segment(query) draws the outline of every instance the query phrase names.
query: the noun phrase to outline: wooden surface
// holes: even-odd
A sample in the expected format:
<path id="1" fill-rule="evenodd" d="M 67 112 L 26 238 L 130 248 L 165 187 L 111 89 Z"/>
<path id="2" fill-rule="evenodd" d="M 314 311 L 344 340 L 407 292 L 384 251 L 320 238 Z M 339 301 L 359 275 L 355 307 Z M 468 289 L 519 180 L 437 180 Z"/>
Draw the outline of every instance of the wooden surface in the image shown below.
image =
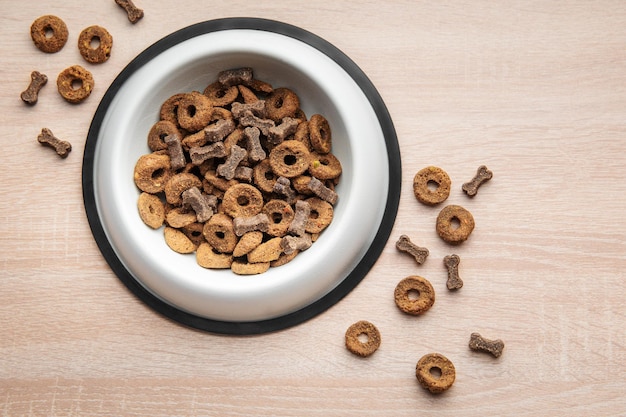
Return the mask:
<path id="1" fill-rule="evenodd" d="M 461 1 L 421 2 L 335 1 L 229 2 L 136 0 L 145 11 L 144 19 L 132 26 L 114 1 L 2 1 L 0 50 L 2 75 L 0 119 L 3 130 L 0 193 L 0 416 L 412 416 L 419 415 L 448 416 L 617 416 L 626 414 L 626 275 L 626 4 L 622 1 Z M 129 61 L 156 40 L 189 24 L 230 15 L 272 18 L 308 29 L 340 48 L 364 70 L 382 95 L 395 123 L 403 159 L 402 195 L 395 227 L 383 253 L 363 282 L 336 306 L 304 324 L 271 334 L 251 337 L 229 337 L 191 330 L 161 317 L 139 301 L 113 275 L 94 242 L 84 213 L 81 184 L 82 153 L 91 118 L 108 86 Z M 438 165 L 450 173 L 453 189 L 447 203 L 462 204 L 474 214 L 477 226 L 469 241 L 457 248 L 444 245 L 433 227 L 439 209 L 420 205 L 412 195 L 412 175 L 427 165 Z M 393 289 L 399 280 L 414 273 L 429 278 L 438 294 L 434 308 L 419 318 L 403 315 L 393 304 Z M 458 378 L 449 392 L 434 397 L 419 387 L 414 374 L 416 360 L 428 352 L 441 352 L 455 363 Z M 61 16 L 69 26 L 70 40 L 61 52 L 50 55 L 37 51 L 29 36 L 30 23 L 44 13 Z M 79 105 L 67 105 L 56 91 L 56 74 L 71 64 L 81 64 L 93 72 L 97 84 L 90 99 Z M 75 47 L 80 30 L 94 23 L 106 27 L 115 38 L 111 59 L 103 65 L 86 64 Z M 364 318 L 376 324 L 382 333 L 382 347 L 368 359 L 356 358 L 344 348 L 344 332 L 349 325 Z M 467 349 L 471 331 L 506 341 L 505 353 L 498 359 Z M 465 286 L 455 294 L 446 290 L 442 257 L 452 252 L 459 254 Z M 18 99 L 35 68 L 51 78 L 35 107 L 28 107 Z M 35 140 L 44 126 L 73 145 L 72 153 L 64 161 Z M 427 262 L 420 267 L 393 246 L 402 233 L 431 250 Z M 495 173 L 474 200 L 464 196 L 460 187 L 484 163 Z"/>

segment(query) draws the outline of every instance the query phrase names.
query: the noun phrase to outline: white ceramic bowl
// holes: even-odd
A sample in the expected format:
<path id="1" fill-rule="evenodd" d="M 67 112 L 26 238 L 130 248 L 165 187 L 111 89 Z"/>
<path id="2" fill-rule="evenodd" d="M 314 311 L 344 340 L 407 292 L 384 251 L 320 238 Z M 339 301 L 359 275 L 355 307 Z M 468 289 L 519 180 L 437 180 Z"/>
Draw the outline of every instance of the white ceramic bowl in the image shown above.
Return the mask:
<path id="1" fill-rule="evenodd" d="M 151 46 L 128 65 L 111 85 L 95 114 L 87 139 L 83 167 L 83 186 L 85 206 L 92 231 L 105 258 L 118 277 L 138 296 L 156 310 L 181 323 L 214 332 L 244 334 L 266 332 L 294 325 L 320 313 L 338 301 L 363 279 L 381 252 L 395 220 L 400 191 L 400 157 L 394 128 L 382 100 L 369 80 L 353 62 L 333 46 L 311 33 L 287 24 L 263 19 L 233 18 L 203 22 L 178 31 Z M 163 230 L 152 230 L 142 223 L 135 206 L 139 192 L 133 181 L 133 169 L 139 156 L 150 152 L 146 140 L 148 131 L 157 120 L 160 105 L 174 93 L 203 89 L 216 78 L 219 71 L 244 66 L 253 67 L 255 78 L 293 89 L 298 95 L 305 114 L 321 113 L 328 119 L 333 133 L 333 153 L 342 161 L 343 173 L 336 191 L 339 196 L 333 221 L 309 250 L 302 252 L 292 262 L 256 276 L 238 276 L 227 270 L 206 270 L 197 265 L 194 255 L 181 255 L 168 248 L 163 238 Z"/>

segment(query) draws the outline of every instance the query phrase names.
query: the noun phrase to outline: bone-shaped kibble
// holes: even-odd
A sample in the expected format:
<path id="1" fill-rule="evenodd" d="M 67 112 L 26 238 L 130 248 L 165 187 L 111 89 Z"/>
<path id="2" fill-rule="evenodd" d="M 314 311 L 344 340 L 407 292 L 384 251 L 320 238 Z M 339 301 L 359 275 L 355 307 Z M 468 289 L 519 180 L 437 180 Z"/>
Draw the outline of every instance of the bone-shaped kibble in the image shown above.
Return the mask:
<path id="1" fill-rule="evenodd" d="M 210 145 L 199 147 L 192 147 L 189 151 L 189 155 L 193 164 L 196 165 L 201 165 L 205 161 L 212 158 L 221 158 L 226 156 L 226 149 L 223 142 L 217 142 Z"/>
<path id="2" fill-rule="evenodd" d="M 208 221 L 214 215 L 217 205 L 217 198 L 213 195 L 203 195 L 199 189 L 195 186 L 184 191 L 182 195 L 183 206 L 191 207 L 196 214 L 197 221 L 201 223 Z"/>
<path id="3" fill-rule="evenodd" d="M 444 256 L 443 261 L 444 265 L 447 269 L 448 277 L 446 285 L 449 290 L 456 290 L 462 288 L 463 282 L 459 275 L 458 268 L 460 261 L 460 257 L 455 254 Z"/>
<path id="4" fill-rule="evenodd" d="M 298 236 L 303 236 L 305 233 L 305 227 L 310 215 L 310 204 L 307 202 L 302 200 L 298 200 L 295 205 L 295 211 L 293 219 L 290 224 L 288 230 L 289 233 Z"/>
<path id="5" fill-rule="evenodd" d="M 248 156 L 250 160 L 255 161 L 260 161 L 266 158 L 267 155 L 260 142 L 260 130 L 256 127 L 246 127 L 244 130 L 244 135 L 247 140 L 247 146 Z"/>
<path id="6" fill-rule="evenodd" d="M 36 104 L 38 100 L 38 96 L 39 92 L 43 86 L 47 83 L 48 79 L 46 75 L 41 73 L 37 71 L 33 71 L 31 74 L 31 81 L 27 89 L 21 93 L 20 98 L 26 103 L 30 105 Z"/>
<path id="7" fill-rule="evenodd" d="M 116 4 L 117 4 L 125 10 L 128 16 L 129 21 L 134 24 L 144 16 L 143 10 L 136 7 L 131 0 L 115 0 Z"/>
<path id="8" fill-rule="evenodd" d="M 251 103 L 245 103 L 233 102 L 231 106 L 231 112 L 236 119 L 239 119 L 244 116 L 249 112 L 253 114 L 261 117 L 265 117 L 265 100 L 258 100 Z"/>
<path id="9" fill-rule="evenodd" d="M 482 337 L 479 333 L 472 333 L 470 339 L 469 344 L 469 348 L 475 351 L 486 352 L 497 358 L 501 355 L 504 348 L 504 343 L 501 339 L 491 340 Z"/>
<path id="10" fill-rule="evenodd" d="M 462 185 L 462 190 L 470 197 L 474 197 L 477 193 L 480 186 L 484 183 L 488 181 L 493 177 L 493 173 L 485 165 L 481 165 L 477 170 L 476 174 L 472 180 Z"/>
<path id="11" fill-rule="evenodd" d="M 299 124 L 299 120 L 290 117 L 286 117 L 282 119 L 281 124 L 270 128 L 268 132 L 268 142 L 274 145 L 277 145 L 283 142 L 285 138 L 295 133 Z"/>
<path id="12" fill-rule="evenodd" d="M 164 142 L 166 143 L 168 151 L 170 158 L 170 165 L 173 170 L 178 170 L 186 166 L 186 160 L 183 151 L 180 137 L 177 133 L 172 135 L 169 135 L 164 138 Z"/>
<path id="13" fill-rule="evenodd" d="M 62 158 L 66 158 L 71 151 L 72 147 L 70 143 L 66 141 L 56 138 L 51 131 L 47 128 L 43 128 L 38 138 L 38 142 L 44 145 L 54 148 L 57 154 Z"/>
<path id="14" fill-rule="evenodd" d="M 275 126 L 274 120 L 268 119 L 262 119 L 256 116 L 250 111 L 246 111 L 242 117 L 240 117 L 239 121 L 242 126 L 251 127 L 256 127 L 260 130 L 263 135 L 268 136 L 270 128 Z"/>
<path id="15" fill-rule="evenodd" d="M 307 186 L 316 196 L 324 200 L 333 205 L 337 202 L 338 196 L 334 191 L 324 185 L 318 178 L 312 177 Z"/>
<path id="16" fill-rule="evenodd" d="M 302 251 L 308 249 L 312 245 L 312 241 L 311 236 L 307 233 L 305 233 L 301 236 L 284 236 L 281 241 L 281 247 L 286 255 L 292 254 L 295 250 Z"/>
<path id="17" fill-rule="evenodd" d="M 429 250 L 427 248 L 418 246 L 413 243 L 407 235 L 401 235 L 396 243 L 396 248 L 400 251 L 407 253 L 415 258 L 415 261 L 420 265 L 424 263 L 429 254 Z"/>
<path id="18" fill-rule="evenodd" d="M 287 202 L 287 203 L 292 204 L 296 199 L 296 193 L 291 187 L 291 182 L 287 177 L 280 176 L 275 182 L 273 187 L 273 191 L 283 196 Z"/>
<path id="19" fill-rule="evenodd" d="M 253 168 L 252 168 L 245 166 L 239 166 L 235 169 L 235 173 L 234 177 L 235 179 L 245 181 L 249 183 L 252 182 L 253 176 Z"/>
<path id="20" fill-rule="evenodd" d="M 216 142 L 221 141 L 228 135 L 234 131 L 236 126 L 234 121 L 231 119 L 221 119 L 216 122 L 210 125 L 203 129 L 205 135 L 205 139 L 209 142 Z"/>
<path id="21" fill-rule="evenodd" d="M 231 180 L 234 178 L 236 169 L 241 161 L 247 156 L 247 151 L 235 144 L 231 146 L 231 150 L 230 154 L 224 162 L 224 163 L 217 166 L 216 173 L 223 177 L 227 180 Z"/>
<path id="22" fill-rule="evenodd" d="M 242 236 L 246 233 L 253 231 L 257 231 L 266 232 L 269 230 L 269 217 L 264 213 L 260 213 L 256 215 L 248 217 L 235 217 L 233 220 L 233 225 L 236 236 Z"/>
<path id="23" fill-rule="evenodd" d="M 218 82 L 222 85 L 228 87 L 235 85 L 241 84 L 245 84 L 251 81 L 253 77 L 253 72 L 252 68 L 246 67 L 241 67 L 243 68 L 238 68 L 226 70 L 219 72 L 218 77 Z"/>

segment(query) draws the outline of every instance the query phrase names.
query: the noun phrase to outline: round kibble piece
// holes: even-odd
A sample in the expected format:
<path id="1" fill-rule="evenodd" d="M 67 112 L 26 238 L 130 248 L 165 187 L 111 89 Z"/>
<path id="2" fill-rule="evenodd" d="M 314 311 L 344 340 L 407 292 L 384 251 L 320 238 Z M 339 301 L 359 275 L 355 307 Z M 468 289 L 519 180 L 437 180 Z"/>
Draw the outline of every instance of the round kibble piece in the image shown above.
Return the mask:
<path id="1" fill-rule="evenodd" d="M 196 132 L 207 126 L 213 114 L 213 108 L 210 102 L 209 98 L 198 92 L 192 92 L 183 95 L 179 100 L 177 104 L 177 120 L 181 127 L 191 132 Z"/>
<path id="2" fill-rule="evenodd" d="M 104 28 L 97 25 L 93 25 L 82 30 L 78 39 L 78 48 L 81 55 L 87 62 L 95 64 L 102 63 L 108 60 L 110 56 L 113 43 L 113 39 L 109 32 Z"/>
<path id="3" fill-rule="evenodd" d="M 421 203 L 428 205 L 436 205 L 446 200 L 450 193 L 451 185 L 451 181 L 447 173 L 439 167 L 429 166 L 419 171 L 415 176 L 413 182 L 413 188 L 415 196 Z M 434 189 L 430 188 L 434 185 Z"/>
<path id="4" fill-rule="evenodd" d="M 164 140 L 166 136 L 175 135 L 180 137 L 180 133 L 178 129 L 175 124 L 170 121 L 166 120 L 160 120 L 153 125 L 149 132 L 147 141 L 149 148 L 153 151 L 166 150 L 168 147 Z"/>
<path id="5" fill-rule="evenodd" d="M 268 216 L 269 220 L 268 234 L 271 236 L 278 237 L 286 235 L 289 227 L 295 215 L 293 208 L 284 200 L 274 199 L 266 203 L 262 211 Z"/>
<path id="6" fill-rule="evenodd" d="M 155 195 L 144 192 L 142 192 L 138 199 L 138 209 L 140 217 L 145 224 L 154 229 L 157 229 L 162 226 L 165 218 L 165 208 L 163 203 L 159 197 Z"/>
<path id="7" fill-rule="evenodd" d="M 309 172 L 315 177 L 321 180 L 334 179 L 340 176 L 342 172 L 342 167 L 340 161 L 332 153 L 320 154 L 315 152 L 310 154 Z"/>
<path id="8" fill-rule="evenodd" d="M 272 193 L 275 184 L 277 180 L 278 176 L 273 172 L 268 159 L 267 158 L 262 160 L 262 161 L 253 167 L 253 178 L 254 182 L 260 190 L 266 193 Z"/>
<path id="9" fill-rule="evenodd" d="M 79 65 L 74 65 L 67 68 L 60 73 L 57 78 L 57 87 L 60 94 L 65 100 L 71 103 L 79 103 L 89 97 L 94 87 L 94 80 L 91 72 Z"/>
<path id="10" fill-rule="evenodd" d="M 286 140 L 271 150 L 269 157 L 269 162 L 272 169 L 276 175 L 291 178 L 298 176 L 304 173 L 309 168 L 310 153 L 306 147 L 302 142 L 295 140 Z"/>
<path id="11" fill-rule="evenodd" d="M 165 184 L 164 189 L 167 203 L 177 205 L 182 202 L 182 193 L 187 190 L 193 187 L 202 187 L 202 182 L 198 177 L 191 173 L 182 172 L 171 176 Z M 169 156 L 165 155 L 168 159 L 169 162 Z"/>
<path id="12" fill-rule="evenodd" d="M 461 206 L 455 205 L 448 205 L 442 209 L 437 218 L 436 223 L 436 229 L 438 234 L 445 242 L 456 245 L 461 243 L 468 239 L 475 226 L 474 218 L 470 212 Z"/>
<path id="13" fill-rule="evenodd" d="M 381 336 L 379 330 L 370 322 L 363 320 L 350 325 L 345 334 L 345 344 L 347 349 L 352 353 L 359 356 L 366 357 L 371 355 L 380 347 L 381 341 Z M 361 340 L 362 337 L 366 340 Z"/>
<path id="14" fill-rule="evenodd" d="M 398 308 L 405 313 L 413 315 L 419 315 L 424 313 L 431 308 L 435 301 L 435 292 L 430 282 L 425 278 L 418 276 L 409 276 L 400 281 L 395 288 L 394 295 L 395 302 Z"/>
<path id="15" fill-rule="evenodd" d="M 330 152 L 332 145 L 332 138 L 330 126 L 326 118 L 319 114 L 314 114 L 309 121 L 309 137 L 312 148 L 318 153 L 325 154 Z"/>
<path id="16" fill-rule="evenodd" d="M 173 250 L 176 252 L 183 254 L 191 253 L 195 251 L 196 247 L 192 241 L 180 230 L 169 227 L 165 227 L 164 232 L 164 236 L 166 244 Z"/>
<path id="17" fill-rule="evenodd" d="M 178 93 L 171 96 L 163 102 L 160 108 L 159 115 L 160 119 L 169 121 L 173 123 L 176 127 L 180 127 L 178 120 L 178 108 L 180 101 L 185 95 L 187 93 Z"/>
<path id="18" fill-rule="evenodd" d="M 314 234 L 322 232 L 332 221 L 334 214 L 333 206 L 329 203 L 317 197 L 312 197 L 305 200 L 310 205 L 310 214 L 305 226 L 305 231 L 308 233 Z"/>
<path id="19" fill-rule="evenodd" d="M 39 50 L 48 53 L 54 53 L 60 51 L 67 42 L 69 33 L 66 24 L 59 17 L 51 15 L 46 15 L 40 17 L 33 22 L 30 29 L 31 37 L 34 43 Z"/>
<path id="20" fill-rule="evenodd" d="M 214 250 L 208 242 L 201 242 L 196 251 L 196 260 L 199 265 L 204 268 L 217 269 L 230 269 L 234 258 L 229 254 L 219 253 Z"/>
<path id="21" fill-rule="evenodd" d="M 229 105 L 236 100 L 239 94 L 239 90 L 237 86 L 233 86 L 227 87 L 218 82 L 215 82 L 206 87 L 202 94 L 208 97 L 212 105 L 220 107 Z"/>
<path id="22" fill-rule="evenodd" d="M 300 106 L 299 97 L 290 89 L 281 87 L 274 89 L 272 93 L 267 98 L 265 102 L 267 116 L 276 122 L 280 122 L 284 117 L 293 117 L 296 113 Z"/>
<path id="23" fill-rule="evenodd" d="M 153 153 L 140 156 L 136 164 L 134 171 L 134 179 L 135 183 L 140 190 L 149 193 L 154 194 L 164 190 L 166 184 L 170 177 L 170 157 L 164 154 Z"/>
<path id="24" fill-rule="evenodd" d="M 195 222 L 184 226 L 181 230 L 194 244 L 197 248 L 201 243 L 205 242 L 203 234 L 203 229 L 205 223 Z"/>
<path id="25" fill-rule="evenodd" d="M 233 251 L 233 256 L 240 257 L 246 255 L 261 244 L 263 239 L 263 232 L 259 231 L 252 231 L 248 232 L 241 236 L 236 246 Z"/>
<path id="26" fill-rule="evenodd" d="M 182 228 L 191 225 L 197 221 L 197 217 L 194 211 L 192 210 L 183 209 L 182 207 L 177 207 L 168 210 L 166 214 L 165 220 L 168 225 L 174 228 Z"/>
<path id="27" fill-rule="evenodd" d="M 237 217 L 250 217 L 260 213 L 263 208 L 263 197 L 260 191 L 252 185 L 241 183 L 242 184 L 237 184 L 227 189 L 223 198 L 222 205 L 224 212 L 234 218 Z"/>
<path id="28" fill-rule="evenodd" d="M 214 214 L 209 221 L 205 223 L 203 230 L 204 239 L 217 251 L 221 253 L 232 253 L 238 241 L 238 238 L 235 233 L 232 219 L 228 216 L 222 213 Z"/>
<path id="29" fill-rule="evenodd" d="M 442 355 L 437 353 L 425 354 L 417 363 L 416 368 L 416 377 L 421 385 L 426 389 L 432 393 L 440 393 L 450 388 L 454 383 L 456 374 L 454 365 L 449 359 Z"/>
<path id="30" fill-rule="evenodd" d="M 250 263 L 238 261 L 233 261 L 231 268 L 232 272 L 238 275 L 252 275 L 261 274 L 267 271 L 270 266 L 270 262 Z"/>

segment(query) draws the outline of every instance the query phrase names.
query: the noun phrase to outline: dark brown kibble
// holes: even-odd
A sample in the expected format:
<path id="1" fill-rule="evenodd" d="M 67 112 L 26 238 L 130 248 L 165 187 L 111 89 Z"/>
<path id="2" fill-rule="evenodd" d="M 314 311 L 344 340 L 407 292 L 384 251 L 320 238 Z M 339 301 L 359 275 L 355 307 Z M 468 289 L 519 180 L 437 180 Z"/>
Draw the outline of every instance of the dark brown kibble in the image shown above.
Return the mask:
<path id="1" fill-rule="evenodd" d="M 186 159 L 183 152 L 180 136 L 177 134 L 169 135 L 164 138 L 164 141 L 167 146 L 168 152 L 170 159 L 171 168 L 174 170 L 178 170 L 186 166 Z"/>
<path id="2" fill-rule="evenodd" d="M 500 357 L 503 351 L 504 347 L 504 343 L 501 339 L 491 340 L 482 337 L 479 333 L 472 333 L 470 339 L 469 343 L 469 347 L 471 350 L 488 353 L 496 358 Z"/>
<path id="3" fill-rule="evenodd" d="M 323 200 L 333 205 L 337 203 L 338 195 L 334 191 L 324 185 L 321 181 L 314 177 L 312 177 L 308 184 L 308 188 L 317 196 Z"/>
<path id="4" fill-rule="evenodd" d="M 480 186 L 491 179 L 493 177 L 493 173 L 484 165 L 481 165 L 477 170 L 476 174 L 472 180 L 462 185 L 462 190 L 470 197 L 474 197 L 477 193 Z"/>
<path id="5" fill-rule="evenodd" d="M 27 89 L 21 93 L 20 98 L 26 103 L 30 105 L 36 104 L 38 100 L 38 96 L 39 92 L 43 86 L 47 83 L 48 79 L 46 75 L 36 71 L 31 72 L 31 81 Z"/>
<path id="6" fill-rule="evenodd" d="M 50 147 L 54 149 L 58 155 L 62 158 L 66 158 L 71 151 L 72 147 L 70 143 L 66 141 L 56 138 L 50 130 L 51 129 L 43 128 L 40 135 L 38 137 L 38 142 L 42 144 Z"/>
<path id="7" fill-rule="evenodd" d="M 455 254 L 444 256 L 443 261 L 444 265 L 447 269 L 448 277 L 446 285 L 449 290 L 457 290 L 463 287 L 463 282 L 459 275 L 458 269 L 460 262 L 460 257 Z"/>
<path id="8" fill-rule="evenodd" d="M 407 253 L 412 256 L 413 256 L 418 265 L 422 265 L 425 261 L 429 254 L 429 250 L 427 248 L 418 246 L 413 243 L 407 235 L 401 235 L 399 239 L 396 243 L 396 247 L 399 251 Z"/>
<path id="9" fill-rule="evenodd" d="M 115 0 L 116 3 L 126 11 L 129 21 L 134 24 L 141 19 L 144 15 L 144 11 L 134 5 L 134 3 L 130 0 Z"/>

